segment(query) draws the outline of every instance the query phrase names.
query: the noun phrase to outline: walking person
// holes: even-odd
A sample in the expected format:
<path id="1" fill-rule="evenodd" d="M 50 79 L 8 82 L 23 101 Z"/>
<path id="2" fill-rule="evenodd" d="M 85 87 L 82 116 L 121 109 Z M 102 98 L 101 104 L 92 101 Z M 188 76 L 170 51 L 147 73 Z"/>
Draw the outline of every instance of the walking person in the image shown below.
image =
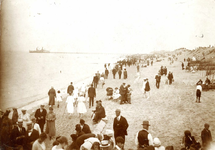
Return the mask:
<path id="1" fill-rule="evenodd" d="M 169 85 L 171 85 L 173 81 L 173 73 L 169 71 L 168 75 Z"/>
<path id="2" fill-rule="evenodd" d="M 150 86 L 148 80 L 148 78 L 146 78 L 145 87 L 145 96 L 148 100 L 150 97 Z"/>
<path id="3" fill-rule="evenodd" d="M 138 149 L 141 148 L 146 148 L 150 146 L 153 146 L 153 140 L 152 136 L 148 131 L 148 129 L 150 125 L 149 126 L 149 121 L 143 121 L 143 129 L 141 131 L 137 132 L 135 139 L 135 144 L 137 145 Z"/>
<path id="4" fill-rule="evenodd" d="M 213 140 L 212 139 L 211 131 L 209 129 L 210 125 L 209 127 L 209 124 L 205 123 L 204 128 L 201 133 L 202 147 L 206 150 L 209 148 Z"/>
<path id="5" fill-rule="evenodd" d="M 127 79 L 127 71 L 125 67 L 123 73 L 124 79 Z"/>
<path id="6" fill-rule="evenodd" d="M 113 124 L 114 136 L 116 142 L 116 138 L 120 136 L 124 139 L 125 142 L 125 137 L 127 134 L 127 130 L 128 126 L 129 126 L 127 121 L 125 117 L 121 116 L 121 111 L 120 109 L 116 109 L 115 114 L 116 112 L 116 118 L 115 116 Z"/>
<path id="7" fill-rule="evenodd" d="M 83 94 L 84 93 L 80 94 L 80 96 L 78 98 L 77 111 L 79 113 L 79 117 L 82 117 L 85 112 L 86 114 L 87 110 L 85 104 L 85 98 Z"/>
<path id="8" fill-rule="evenodd" d="M 121 79 L 122 71 L 119 67 L 118 73 L 119 77 L 119 79 Z"/>
<path id="9" fill-rule="evenodd" d="M 56 95 L 57 107 L 58 109 L 60 105 L 60 102 L 62 102 L 62 95 L 60 91 L 61 90 L 58 90 Z"/>
<path id="10" fill-rule="evenodd" d="M 74 82 L 71 82 L 67 89 L 67 93 L 70 94 L 68 93 L 73 93 L 74 88 L 73 83 Z"/>
<path id="11" fill-rule="evenodd" d="M 202 91 L 202 87 L 199 83 L 196 88 L 196 102 L 199 103 L 200 103 L 200 99 Z"/>
<path id="12" fill-rule="evenodd" d="M 74 98 L 71 92 L 70 92 L 68 97 L 67 98 L 66 102 L 67 104 L 67 111 L 69 114 L 69 118 L 71 118 L 71 116 L 74 112 Z"/>
<path id="13" fill-rule="evenodd" d="M 96 96 L 96 91 L 94 87 L 93 88 L 93 84 L 91 84 L 91 86 L 88 90 L 89 104 L 89 108 L 93 107 L 94 105 L 94 99 Z"/>
<path id="14" fill-rule="evenodd" d="M 159 73 L 155 76 L 156 82 L 156 86 L 159 90 L 160 84 L 161 77 Z"/>
<path id="15" fill-rule="evenodd" d="M 137 72 L 139 72 L 139 68 L 140 68 L 139 64 L 137 64 Z"/>
<path id="16" fill-rule="evenodd" d="M 56 90 L 55 92 L 55 90 L 52 86 L 48 93 L 49 97 L 49 106 L 53 107 L 51 106 L 55 105 Z"/>
<path id="17" fill-rule="evenodd" d="M 163 73 L 164 73 L 166 77 L 167 74 L 167 70 L 166 65 L 163 69 Z"/>
<path id="18" fill-rule="evenodd" d="M 36 121 L 39 125 L 42 133 L 43 131 L 45 122 L 47 113 L 46 108 L 45 110 L 43 103 L 42 105 L 41 103 L 40 108 L 37 109 L 35 113 L 35 114 Z"/>
<path id="19" fill-rule="evenodd" d="M 49 112 L 47 113 L 46 120 L 46 132 L 45 130 L 46 134 L 48 134 L 50 140 L 56 135 L 56 131 L 55 124 L 56 116 L 54 112 L 53 113 L 53 108 L 51 107 L 49 107 Z"/>
<path id="20" fill-rule="evenodd" d="M 115 79 L 115 76 L 117 71 L 115 67 L 112 69 L 113 79 Z"/>
<path id="21" fill-rule="evenodd" d="M 105 69 L 105 79 L 108 79 L 109 70 L 106 68 Z"/>
<path id="22" fill-rule="evenodd" d="M 95 76 L 93 78 L 93 82 L 94 88 L 97 88 L 97 86 L 99 79 L 96 73 L 95 72 Z"/>
<path id="23" fill-rule="evenodd" d="M 184 63 L 182 61 L 181 67 L 182 65 L 182 70 L 184 70 Z"/>

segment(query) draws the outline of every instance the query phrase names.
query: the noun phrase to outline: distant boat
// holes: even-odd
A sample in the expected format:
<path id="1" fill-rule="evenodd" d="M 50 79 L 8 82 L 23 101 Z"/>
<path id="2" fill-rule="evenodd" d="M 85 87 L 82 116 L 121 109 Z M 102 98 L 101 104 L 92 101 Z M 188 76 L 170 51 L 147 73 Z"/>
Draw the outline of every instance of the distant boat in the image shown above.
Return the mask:
<path id="1" fill-rule="evenodd" d="M 45 50 L 42 48 L 41 50 L 35 49 L 37 50 L 29 50 L 29 53 L 51 53 L 49 52 L 51 51 Z"/>

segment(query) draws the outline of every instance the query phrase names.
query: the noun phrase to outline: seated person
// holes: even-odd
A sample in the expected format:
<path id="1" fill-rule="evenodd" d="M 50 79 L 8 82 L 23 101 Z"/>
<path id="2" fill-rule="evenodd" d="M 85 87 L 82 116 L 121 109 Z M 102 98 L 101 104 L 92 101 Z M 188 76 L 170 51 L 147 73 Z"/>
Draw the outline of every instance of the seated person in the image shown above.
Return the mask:
<path id="1" fill-rule="evenodd" d="M 113 92 L 113 100 L 118 100 L 120 96 L 119 92 L 119 88 L 118 90 L 117 86 Z"/>
<path id="2" fill-rule="evenodd" d="M 113 99 L 113 88 L 109 87 L 105 90 L 107 91 L 108 100 Z"/>
<path id="3" fill-rule="evenodd" d="M 96 106 L 97 104 L 96 109 L 97 110 L 93 110 L 94 114 L 93 121 L 96 123 L 98 123 L 101 119 L 106 117 L 105 112 L 105 110 L 103 106 L 102 105 L 102 101 L 100 100 L 98 101 L 96 101 Z"/>

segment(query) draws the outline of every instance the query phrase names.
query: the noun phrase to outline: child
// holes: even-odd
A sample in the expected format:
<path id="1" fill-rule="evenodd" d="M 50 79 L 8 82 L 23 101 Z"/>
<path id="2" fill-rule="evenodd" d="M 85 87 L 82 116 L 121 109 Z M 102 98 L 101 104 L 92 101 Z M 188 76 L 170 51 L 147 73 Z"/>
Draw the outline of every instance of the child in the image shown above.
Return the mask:
<path id="1" fill-rule="evenodd" d="M 79 93 L 78 87 L 75 87 L 74 92 L 73 90 L 74 103 L 74 107 L 77 107 L 77 101 Z"/>
<path id="2" fill-rule="evenodd" d="M 68 97 L 67 98 L 66 102 L 67 104 L 67 110 L 69 114 L 69 118 L 71 118 L 71 116 L 74 111 L 74 98 L 71 92 L 70 92 Z"/>
<path id="3" fill-rule="evenodd" d="M 57 107 L 58 109 L 59 107 L 59 105 L 62 100 L 62 95 L 60 91 L 61 90 L 58 90 L 56 95 Z"/>
<path id="4" fill-rule="evenodd" d="M 78 100 L 77 109 L 78 114 L 79 112 L 79 117 L 80 117 L 85 113 L 87 112 L 86 107 L 84 101 L 85 103 L 85 100 L 84 93 L 80 93 L 80 97 L 79 95 L 77 102 Z"/>
<path id="5" fill-rule="evenodd" d="M 113 93 L 113 100 L 117 101 L 118 100 L 120 96 L 119 91 L 120 90 L 116 87 Z"/>

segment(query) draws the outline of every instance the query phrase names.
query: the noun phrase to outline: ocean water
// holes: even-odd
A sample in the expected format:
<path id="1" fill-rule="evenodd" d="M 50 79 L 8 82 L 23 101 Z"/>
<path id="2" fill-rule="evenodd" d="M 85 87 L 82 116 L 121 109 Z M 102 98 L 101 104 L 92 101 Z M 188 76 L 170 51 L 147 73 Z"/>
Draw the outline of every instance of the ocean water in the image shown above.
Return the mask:
<path id="1" fill-rule="evenodd" d="M 83 54 L 61 53 L 39 53 L 17 52 L 2 52 L 1 55 L 1 103 L 0 105 L 1 109 L 9 108 L 14 107 L 20 107 L 33 101 L 41 99 L 47 97 L 47 93 L 51 86 L 54 86 L 55 89 L 65 89 L 72 81 L 76 85 L 81 82 L 88 78 L 92 78 L 96 71 L 104 71 L 104 63 L 111 63 L 115 62 L 121 55 L 113 54 Z"/>

